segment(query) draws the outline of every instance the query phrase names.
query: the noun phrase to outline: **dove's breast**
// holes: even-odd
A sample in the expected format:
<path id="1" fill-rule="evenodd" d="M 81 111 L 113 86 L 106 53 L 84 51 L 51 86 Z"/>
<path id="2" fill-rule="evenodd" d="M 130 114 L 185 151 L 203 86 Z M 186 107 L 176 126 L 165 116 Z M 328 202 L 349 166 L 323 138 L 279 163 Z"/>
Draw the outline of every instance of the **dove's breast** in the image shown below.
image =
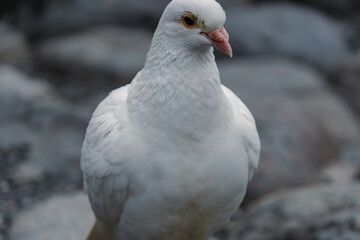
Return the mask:
<path id="1" fill-rule="evenodd" d="M 205 239 L 227 222 L 230 217 L 236 210 L 244 197 L 248 180 L 248 165 L 244 151 L 237 140 L 231 139 L 222 139 L 220 134 L 220 139 L 207 142 L 206 151 L 200 149 L 190 148 L 186 151 L 182 151 L 154 149 L 154 153 L 148 152 L 149 159 L 145 166 L 132 182 L 139 185 L 135 189 L 143 189 L 133 194 L 122 215 L 122 220 L 128 224 L 133 225 L 142 230 L 135 233 L 145 236 L 142 238 L 129 232 L 129 236 L 139 239 L 153 239 L 192 240 Z M 132 228 L 124 227 L 125 231 Z M 156 155 L 156 158 L 151 157 Z"/>

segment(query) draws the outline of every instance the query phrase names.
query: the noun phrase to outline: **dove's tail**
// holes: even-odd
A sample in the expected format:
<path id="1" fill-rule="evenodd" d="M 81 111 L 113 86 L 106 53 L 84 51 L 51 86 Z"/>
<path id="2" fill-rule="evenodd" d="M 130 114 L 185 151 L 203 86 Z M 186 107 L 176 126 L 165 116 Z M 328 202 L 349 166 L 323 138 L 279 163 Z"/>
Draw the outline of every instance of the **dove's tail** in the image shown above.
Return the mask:
<path id="1" fill-rule="evenodd" d="M 103 231 L 104 229 L 101 224 L 97 221 L 96 221 L 86 239 L 87 240 L 117 240 L 117 239 L 114 234 L 113 231 Z"/>

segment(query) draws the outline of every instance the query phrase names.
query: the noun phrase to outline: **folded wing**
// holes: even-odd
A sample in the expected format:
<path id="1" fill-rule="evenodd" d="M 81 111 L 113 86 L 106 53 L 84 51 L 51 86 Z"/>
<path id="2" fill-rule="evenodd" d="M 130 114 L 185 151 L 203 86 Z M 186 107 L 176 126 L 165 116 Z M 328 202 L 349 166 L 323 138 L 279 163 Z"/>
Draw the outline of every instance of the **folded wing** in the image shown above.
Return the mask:
<path id="1" fill-rule="evenodd" d="M 82 150 L 81 165 L 84 181 L 84 190 L 90 201 L 93 210 L 98 220 L 112 225 L 118 223 L 129 193 L 129 179 L 124 170 L 126 163 L 129 159 L 121 150 L 125 148 L 122 144 L 126 136 L 127 113 L 126 108 L 127 86 L 112 92 L 96 109 L 89 124 Z"/>
<path id="2" fill-rule="evenodd" d="M 248 109 L 245 105 L 231 90 L 224 86 L 222 86 L 224 92 L 232 106 L 234 114 L 234 118 L 239 128 L 239 134 L 242 139 L 243 143 L 245 149 L 249 164 L 249 181 L 252 179 L 253 175 L 259 164 L 260 150 L 261 145 L 257 130 L 255 121 L 252 115 Z"/>

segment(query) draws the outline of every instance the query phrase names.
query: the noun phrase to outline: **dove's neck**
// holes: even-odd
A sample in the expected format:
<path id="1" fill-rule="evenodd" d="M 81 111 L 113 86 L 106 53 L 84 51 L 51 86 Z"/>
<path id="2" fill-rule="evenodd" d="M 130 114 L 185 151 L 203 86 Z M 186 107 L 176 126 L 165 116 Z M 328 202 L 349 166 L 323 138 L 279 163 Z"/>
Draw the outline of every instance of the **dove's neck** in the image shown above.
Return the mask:
<path id="1" fill-rule="evenodd" d="M 129 88 L 128 103 L 129 113 L 131 117 L 149 131 L 152 136 L 157 134 L 160 137 L 170 137 L 177 140 L 182 139 L 186 141 L 192 140 L 199 141 L 213 132 L 226 125 L 231 115 L 229 104 L 222 89 L 218 70 L 213 53 L 213 49 L 208 47 L 203 49 L 198 49 L 191 51 L 186 48 L 183 49 L 172 46 L 165 41 L 156 41 L 156 38 L 147 57 L 144 69 L 136 76 Z"/>

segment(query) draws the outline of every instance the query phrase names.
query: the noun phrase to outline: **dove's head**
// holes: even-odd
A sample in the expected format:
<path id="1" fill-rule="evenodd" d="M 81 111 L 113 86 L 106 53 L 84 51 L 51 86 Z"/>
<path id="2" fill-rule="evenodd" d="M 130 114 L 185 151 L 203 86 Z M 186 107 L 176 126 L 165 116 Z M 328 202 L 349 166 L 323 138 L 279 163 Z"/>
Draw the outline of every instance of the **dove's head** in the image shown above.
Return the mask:
<path id="1" fill-rule="evenodd" d="M 161 28 L 162 33 L 167 35 L 172 43 L 181 47 L 190 48 L 191 50 L 209 48 L 213 46 L 217 48 L 226 54 L 232 57 L 232 50 L 229 41 L 229 36 L 224 27 L 226 19 L 226 15 L 220 4 L 214 0 L 173 0 L 165 10 L 158 27 Z"/>

